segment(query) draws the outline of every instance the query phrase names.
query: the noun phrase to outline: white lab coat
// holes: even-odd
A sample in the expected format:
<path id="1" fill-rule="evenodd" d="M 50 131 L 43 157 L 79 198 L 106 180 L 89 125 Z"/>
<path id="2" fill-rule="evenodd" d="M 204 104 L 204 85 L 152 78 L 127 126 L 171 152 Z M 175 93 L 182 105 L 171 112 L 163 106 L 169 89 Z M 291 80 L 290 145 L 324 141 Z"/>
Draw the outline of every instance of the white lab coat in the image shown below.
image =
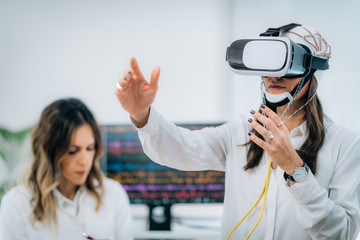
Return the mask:
<path id="1" fill-rule="evenodd" d="M 307 180 L 289 187 L 283 177 L 284 171 L 278 167 L 271 170 L 269 188 L 264 212 L 261 221 L 249 239 L 274 239 L 278 240 L 285 239 L 301 240 L 312 239 L 335 239 L 339 240 L 356 239 L 360 228 L 360 184 L 360 135 L 325 119 L 326 135 L 324 144 L 318 155 L 317 173 L 315 177 L 310 171 Z M 221 240 L 225 239 L 231 230 L 253 205 L 256 201 L 264 185 L 269 158 L 266 152 L 259 166 L 246 172 L 242 168 L 246 165 L 248 145 L 243 145 L 249 141 L 248 134 L 250 127 L 247 121 L 247 117 L 241 116 L 233 121 L 216 128 L 209 128 L 198 131 L 191 131 L 187 129 L 179 128 L 165 119 L 152 107 L 148 123 L 142 128 L 137 130 L 145 152 L 151 159 L 157 163 L 182 170 L 215 170 L 226 171 L 225 194 L 221 231 Z M 245 239 L 255 224 L 260 214 L 262 204 L 262 200 L 253 211 L 232 235 L 230 239 Z M 306 124 L 304 123 L 292 131 L 290 135 L 294 148 L 298 150 L 306 138 Z"/>
<path id="2" fill-rule="evenodd" d="M 31 198 L 30 193 L 26 187 L 22 185 L 16 186 L 7 193 L 2 200 L 0 214 L 0 240 L 28 240 L 32 239 L 41 240 L 47 240 L 52 239 L 65 240 L 84 240 L 83 232 L 94 238 L 100 239 L 119 240 L 133 240 L 133 230 L 131 212 L 128 196 L 122 186 L 113 180 L 105 178 L 104 183 L 105 193 L 102 204 L 98 212 L 95 212 L 96 201 L 94 197 L 87 191 L 85 187 L 81 187 L 77 192 L 74 200 L 72 201 L 64 197 L 59 191 L 55 190 L 54 195 L 58 202 L 56 208 L 58 228 L 49 228 L 38 222 L 33 229 L 29 220 L 32 209 L 30 204 Z"/>

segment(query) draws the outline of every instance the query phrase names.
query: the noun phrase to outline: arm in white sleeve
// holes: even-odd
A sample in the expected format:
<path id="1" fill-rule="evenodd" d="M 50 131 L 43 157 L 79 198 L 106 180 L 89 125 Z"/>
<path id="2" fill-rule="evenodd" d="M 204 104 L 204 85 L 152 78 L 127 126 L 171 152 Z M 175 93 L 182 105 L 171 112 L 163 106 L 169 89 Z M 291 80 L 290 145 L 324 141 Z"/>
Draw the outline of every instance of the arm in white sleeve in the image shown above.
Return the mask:
<path id="1" fill-rule="evenodd" d="M 296 183 L 289 189 L 297 201 L 297 218 L 311 237 L 315 239 L 356 239 L 359 232 L 360 222 L 360 211 L 359 207 L 360 195 L 360 138 L 354 134 L 348 133 L 344 133 L 341 135 L 336 135 L 335 138 L 342 139 L 338 149 L 332 158 L 337 158 L 335 167 L 333 171 L 328 174 L 332 174 L 328 191 L 319 185 L 313 174 L 310 172 L 309 177 L 304 183 Z"/>
<path id="2" fill-rule="evenodd" d="M 29 216 L 25 216 L 25 212 L 24 205 L 29 204 L 26 200 L 24 196 L 18 191 L 12 188 L 3 198 L 1 203 L 0 214 L 0 240 L 6 240 L 10 239 L 15 240 L 27 240 L 28 238 L 26 231 L 26 226 L 25 221 L 29 221 Z"/>
<path id="3" fill-rule="evenodd" d="M 164 118 L 152 107 L 150 113 L 148 122 L 143 128 L 137 129 L 144 151 L 152 160 L 162 165 L 182 170 L 216 170 L 225 171 L 225 161 L 227 149 L 231 141 L 228 126 L 224 125 L 217 127 L 211 127 L 193 131 L 179 127 Z"/>

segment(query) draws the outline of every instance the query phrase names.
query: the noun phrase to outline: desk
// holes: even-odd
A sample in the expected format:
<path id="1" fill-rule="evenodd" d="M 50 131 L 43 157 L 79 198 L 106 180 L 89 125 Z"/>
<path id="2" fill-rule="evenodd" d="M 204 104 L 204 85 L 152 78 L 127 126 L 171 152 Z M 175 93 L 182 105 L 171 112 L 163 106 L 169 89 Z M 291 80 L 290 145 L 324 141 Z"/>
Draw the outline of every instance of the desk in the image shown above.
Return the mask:
<path id="1" fill-rule="evenodd" d="M 209 240 L 220 240 L 220 229 L 222 209 L 222 204 L 180 204 L 178 205 L 174 205 L 171 210 L 173 218 L 170 231 L 148 231 L 148 208 L 144 205 L 132 205 L 132 211 L 134 219 L 135 240 Z"/>

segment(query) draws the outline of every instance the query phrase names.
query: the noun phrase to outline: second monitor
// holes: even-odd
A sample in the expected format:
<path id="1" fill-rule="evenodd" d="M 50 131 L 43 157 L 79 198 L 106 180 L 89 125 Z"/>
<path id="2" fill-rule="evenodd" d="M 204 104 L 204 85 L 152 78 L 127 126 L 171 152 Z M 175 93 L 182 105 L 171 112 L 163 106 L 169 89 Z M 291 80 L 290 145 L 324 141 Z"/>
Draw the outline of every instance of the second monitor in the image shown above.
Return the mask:
<path id="1" fill-rule="evenodd" d="M 224 189 L 225 173 L 218 171 L 181 171 L 160 165 L 150 160 L 144 153 L 136 131 L 132 125 L 107 125 L 103 127 L 106 150 L 102 165 L 108 176 L 116 180 L 122 184 L 128 194 L 131 204 L 146 204 L 149 208 L 149 230 L 170 230 L 171 222 L 171 207 L 173 204 L 196 203 L 222 203 L 224 198 Z M 178 124 L 178 126 L 184 127 L 193 130 L 197 130 L 206 127 L 214 127 L 220 124 L 210 123 L 208 124 Z M 163 207 L 164 211 L 164 217 L 160 220 L 155 217 L 153 213 L 154 209 L 159 206 Z"/>

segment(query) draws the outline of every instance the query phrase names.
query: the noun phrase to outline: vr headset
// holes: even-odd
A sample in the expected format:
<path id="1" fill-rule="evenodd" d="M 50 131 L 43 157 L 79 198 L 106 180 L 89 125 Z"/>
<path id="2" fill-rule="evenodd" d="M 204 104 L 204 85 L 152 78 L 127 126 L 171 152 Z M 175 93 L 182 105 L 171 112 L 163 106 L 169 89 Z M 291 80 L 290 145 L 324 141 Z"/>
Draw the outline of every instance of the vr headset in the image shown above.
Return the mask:
<path id="1" fill-rule="evenodd" d="M 235 41 L 227 48 L 226 55 L 226 60 L 233 71 L 238 74 L 243 75 L 252 75 L 274 77 L 284 77 L 289 78 L 302 77 L 307 75 L 312 71 L 329 69 L 328 59 L 317 57 L 312 55 L 310 50 L 307 46 L 300 44 L 294 42 L 288 38 L 278 36 L 281 30 L 286 31 L 292 28 L 301 25 L 297 24 L 290 24 L 279 28 L 271 28 L 267 30 L 267 32 L 260 34 L 260 37 L 239 39 Z"/>

